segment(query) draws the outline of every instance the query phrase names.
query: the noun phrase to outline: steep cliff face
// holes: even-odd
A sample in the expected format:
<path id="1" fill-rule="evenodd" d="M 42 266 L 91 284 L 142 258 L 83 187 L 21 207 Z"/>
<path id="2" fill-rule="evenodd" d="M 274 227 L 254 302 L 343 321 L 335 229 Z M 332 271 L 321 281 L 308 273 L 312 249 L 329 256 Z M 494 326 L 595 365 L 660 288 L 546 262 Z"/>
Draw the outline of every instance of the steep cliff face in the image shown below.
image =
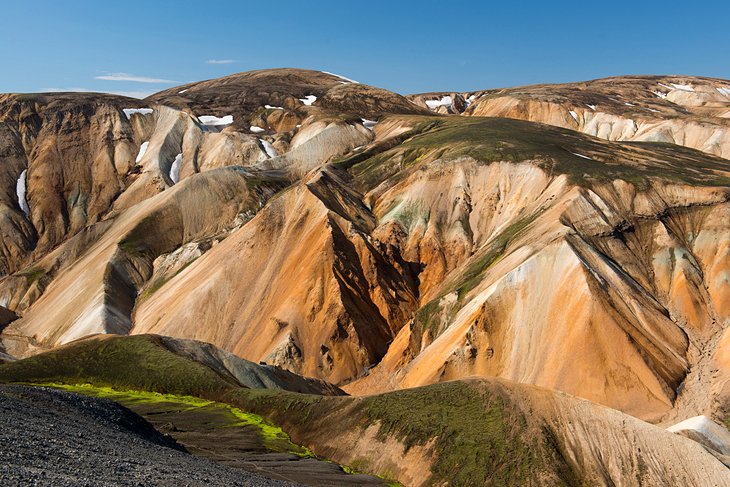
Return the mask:
<path id="1" fill-rule="evenodd" d="M 564 391 L 651 421 L 673 422 L 704 414 L 720 420 L 726 416 L 730 365 L 725 355 L 730 309 L 730 165 L 726 151 L 727 94 L 721 80 L 647 77 L 459 94 L 430 94 L 407 98 L 324 73 L 291 69 L 240 74 L 172 89 L 141 101 L 97 95 L 7 95 L 0 104 L 2 152 L 0 207 L 3 229 L 0 305 L 20 315 L 0 335 L 10 355 L 29 355 L 94 333 L 159 334 L 206 341 L 249 360 L 262 361 L 339 384 L 350 393 L 367 394 L 473 376 L 492 376 Z M 672 138 L 656 140 L 664 124 L 671 124 Z M 430 108 L 453 116 L 431 115 Z"/>
<path id="2" fill-rule="evenodd" d="M 367 232 L 375 225 L 372 216 L 357 198 L 331 173 L 325 171 L 316 174 L 273 200 L 246 225 L 214 248 L 137 307 L 133 332 L 188 336 L 215 343 L 252 360 L 274 363 L 297 372 L 338 382 L 357 376 L 365 367 L 378 362 L 387 350 L 387 344 L 409 317 L 417 302 L 413 271 L 394 249 L 372 243 Z"/>

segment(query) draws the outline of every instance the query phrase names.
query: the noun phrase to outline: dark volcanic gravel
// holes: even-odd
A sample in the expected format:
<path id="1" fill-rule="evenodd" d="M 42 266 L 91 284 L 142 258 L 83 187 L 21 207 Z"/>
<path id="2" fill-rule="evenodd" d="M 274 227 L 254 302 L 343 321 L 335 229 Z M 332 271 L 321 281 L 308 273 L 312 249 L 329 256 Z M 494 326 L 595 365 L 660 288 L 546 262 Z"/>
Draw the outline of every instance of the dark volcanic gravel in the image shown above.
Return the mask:
<path id="1" fill-rule="evenodd" d="M 154 430 L 149 423 L 133 412 L 111 401 L 45 388 L 5 385 L 0 387 L 0 482 L 3 486 L 20 485 L 91 486 L 133 485 L 208 486 L 290 486 L 295 484 L 268 479 L 237 469 L 229 468 L 187 453 L 177 443 Z"/>

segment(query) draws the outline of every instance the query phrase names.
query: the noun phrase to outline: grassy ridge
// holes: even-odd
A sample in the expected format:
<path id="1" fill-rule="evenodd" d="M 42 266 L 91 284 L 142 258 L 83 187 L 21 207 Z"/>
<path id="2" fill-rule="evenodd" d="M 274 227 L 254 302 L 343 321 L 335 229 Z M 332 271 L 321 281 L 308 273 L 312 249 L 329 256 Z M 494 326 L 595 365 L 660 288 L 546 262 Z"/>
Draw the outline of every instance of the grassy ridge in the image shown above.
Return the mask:
<path id="1" fill-rule="evenodd" d="M 150 335 L 138 335 L 85 341 L 22 360 L 6 364 L 0 368 L 0 382 L 50 382 L 62 384 L 91 384 L 116 388 L 205 397 L 220 395 L 231 389 L 239 386 L 235 381 L 221 376 L 205 365 L 172 353 L 162 345 L 157 337 Z"/>
<path id="2" fill-rule="evenodd" d="M 448 481 L 453 485 L 520 485 L 529 484 L 576 485 L 574 470 L 560 453 L 561 446 L 548 438 L 497 383 L 456 381 L 363 398 L 309 395 L 277 390 L 243 388 L 198 362 L 176 355 L 163 346 L 156 336 L 141 335 L 87 340 L 69 345 L 61 349 L 0 366 L 0 381 L 45 384 L 126 401 L 178 401 L 189 407 L 207 407 L 218 404 L 239 421 L 255 425 L 271 445 L 306 445 L 318 454 L 363 472 L 397 478 L 401 467 L 396 458 L 388 465 L 382 466 L 382 453 L 376 444 L 366 450 L 349 448 L 343 442 L 349 433 L 362 432 L 374 424 L 378 427 L 378 441 L 400 441 L 407 449 L 423 446 L 430 469 L 429 485 Z"/>
<path id="3" fill-rule="evenodd" d="M 403 170 L 416 165 L 419 161 L 446 160 L 469 157 L 486 164 L 499 161 L 516 162 L 531 161 L 550 173 L 567 175 L 572 183 L 582 185 L 621 179 L 632 183 L 639 187 L 645 187 L 649 178 L 696 185 L 730 186 L 730 178 L 726 176 L 730 166 L 726 160 L 691 149 L 670 144 L 647 142 L 610 142 L 573 131 L 543 124 L 512 119 L 483 117 L 427 117 L 413 116 L 404 118 L 420 128 L 413 131 L 412 136 L 393 148 L 363 160 L 354 160 L 346 167 L 365 189 L 372 189 L 386 179 L 401 179 Z"/>

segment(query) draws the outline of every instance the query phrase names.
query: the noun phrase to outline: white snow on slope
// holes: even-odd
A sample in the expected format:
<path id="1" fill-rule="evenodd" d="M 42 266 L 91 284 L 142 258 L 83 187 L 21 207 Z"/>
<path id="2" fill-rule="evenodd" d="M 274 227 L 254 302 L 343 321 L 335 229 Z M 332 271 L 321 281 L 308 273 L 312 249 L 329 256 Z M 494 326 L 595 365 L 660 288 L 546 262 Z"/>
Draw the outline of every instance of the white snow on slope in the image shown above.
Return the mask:
<path id="1" fill-rule="evenodd" d="M 132 115 L 136 113 L 141 115 L 145 115 L 153 113 L 154 110 L 149 108 L 133 109 L 135 108 L 124 108 L 123 111 L 128 120 L 129 119 L 130 119 Z"/>
<path id="2" fill-rule="evenodd" d="M 179 153 L 175 158 L 171 165 L 170 170 L 169 177 L 174 184 L 179 181 L 179 177 L 181 166 L 183 161 L 182 157 L 182 153 Z"/>
<path id="3" fill-rule="evenodd" d="M 684 84 L 678 84 L 672 83 L 673 87 L 678 90 L 690 92 L 695 92 L 694 88 L 690 85 Z"/>
<path id="4" fill-rule="evenodd" d="M 658 85 L 664 88 L 671 90 L 673 90 L 673 88 L 672 87 L 662 83 L 658 83 Z"/>
<path id="5" fill-rule="evenodd" d="M 141 144 L 141 145 L 137 156 L 135 160 L 135 163 L 139 163 L 142 159 L 147 150 L 150 141 L 146 141 Z"/>
<path id="6" fill-rule="evenodd" d="M 730 87 L 718 87 L 720 88 L 716 88 L 719 93 L 725 96 L 730 97 Z"/>
<path id="7" fill-rule="evenodd" d="M 334 76 L 343 80 L 349 83 L 352 83 L 359 84 L 359 82 L 345 77 L 334 73 L 323 71 L 321 72 L 327 74 Z"/>
<path id="8" fill-rule="evenodd" d="M 185 91 L 188 91 L 188 89 L 184 89 L 178 92 L 180 94 L 187 92 Z"/>
<path id="9" fill-rule="evenodd" d="M 265 131 L 265 129 L 258 126 L 253 125 L 251 126 L 250 127 L 250 131 L 253 133 L 261 133 Z"/>
<path id="10" fill-rule="evenodd" d="M 707 417 L 702 415 L 690 418 L 667 428 L 667 431 L 676 433 L 682 431 L 693 431 L 705 438 L 717 451 L 724 453 L 730 451 L 730 433 L 724 428 Z"/>
<path id="11" fill-rule="evenodd" d="M 451 106 L 452 102 L 451 96 L 446 95 L 439 100 L 426 100 L 425 102 L 429 109 L 433 110 L 437 110 L 441 106 Z"/>
<path id="12" fill-rule="evenodd" d="M 653 93 L 658 97 L 662 99 L 666 99 L 667 98 L 667 94 L 663 93 L 659 91 L 654 91 Z"/>
<path id="13" fill-rule="evenodd" d="M 266 104 L 265 107 L 267 109 L 283 109 L 283 107 L 274 106 Z"/>
<path id="14" fill-rule="evenodd" d="M 314 95 L 307 95 L 299 100 L 303 102 L 304 106 L 305 105 L 309 106 L 313 104 L 317 99 L 318 98 Z"/>
<path id="15" fill-rule="evenodd" d="M 18 203 L 21 210 L 28 216 L 30 215 L 30 211 L 29 206 L 27 202 L 26 196 L 27 188 L 27 169 L 22 171 L 17 181 L 16 186 L 16 192 L 18 199 Z"/>
<path id="16" fill-rule="evenodd" d="M 363 118 L 362 120 L 361 118 L 364 127 L 370 130 L 373 130 L 374 126 L 379 122 L 375 121 L 369 120 Z"/>
<path id="17" fill-rule="evenodd" d="M 624 105 L 634 107 L 635 105 L 628 102 L 624 102 Z"/>
<path id="18" fill-rule="evenodd" d="M 570 114 L 574 119 L 577 123 L 579 121 L 578 116 L 576 112 L 572 110 L 569 111 Z"/>
<path id="19" fill-rule="evenodd" d="M 591 110 L 595 111 L 596 109 L 596 105 L 590 104 L 585 105 L 591 109 Z"/>
<path id="20" fill-rule="evenodd" d="M 218 126 L 229 125 L 233 123 L 233 115 L 227 115 L 223 117 L 218 117 L 209 115 L 207 116 L 201 116 L 197 119 L 202 123 L 207 126 Z"/>
<path id="21" fill-rule="evenodd" d="M 259 139 L 268 157 L 271 158 L 277 157 L 279 155 L 275 148 L 273 147 L 271 143 L 263 139 Z"/>

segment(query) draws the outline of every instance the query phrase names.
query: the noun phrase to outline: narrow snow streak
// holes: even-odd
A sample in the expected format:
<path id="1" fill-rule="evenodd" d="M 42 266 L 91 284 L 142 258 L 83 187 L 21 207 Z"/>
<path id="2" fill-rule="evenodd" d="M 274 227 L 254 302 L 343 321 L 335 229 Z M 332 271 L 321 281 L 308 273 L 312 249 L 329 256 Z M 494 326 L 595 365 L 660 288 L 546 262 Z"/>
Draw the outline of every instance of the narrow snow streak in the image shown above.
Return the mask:
<path id="1" fill-rule="evenodd" d="M 179 153 L 175 158 L 171 165 L 170 170 L 169 177 L 175 185 L 179 180 L 179 175 L 183 159 L 182 158 L 182 153 Z"/>
<path id="2" fill-rule="evenodd" d="M 596 109 L 596 105 L 590 104 L 585 105 L 592 110 L 595 111 Z"/>
<path id="3" fill-rule="evenodd" d="M 127 119 L 131 119 L 131 115 L 135 114 L 146 115 L 153 113 L 154 110 L 149 108 L 134 109 L 130 108 L 126 108 L 122 110 L 127 118 Z"/>
<path id="4" fill-rule="evenodd" d="M 137 156 L 135 160 L 135 163 L 139 163 L 142 159 L 147 150 L 150 141 L 146 141 L 141 144 L 141 145 Z"/>
<path id="5" fill-rule="evenodd" d="M 187 92 L 185 91 L 188 91 L 188 89 L 184 89 L 178 92 L 180 94 Z"/>
<path id="6" fill-rule="evenodd" d="M 351 83 L 359 84 L 359 82 L 351 79 L 334 73 L 323 71 L 322 72 L 322 73 L 331 75 L 346 81 L 346 82 Z"/>
<path id="7" fill-rule="evenodd" d="M 264 108 L 269 109 L 283 109 L 283 107 L 268 105 L 268 104 L 264 106 L 266 107 Z"/>
<path id="8" fill-rule="evenodd" d="M 258 126 L 253 125 L 251 126 L 250 127 L 250 131 L 253 133 L 261 133 L 265 131 L 265 129 Z"/>
<path id="9" fill-rule="evenodd" d="M 578 116 L 576 112 L 572 110 L 569 111 L 569 112 L 572 117 L 577 122 L 579 121 Z"/>
<path id="10" fill-rule="evenodd" d="M 202 123 L 207 126 L 218 126 L 229 125 L 233 123 L 233 115 L 227 115 L 223 117 L 219 117 L 208 115 L 198 117 L 198 120 Z"/>
<path id="11" fill-rule="evenodd" d="M 21 173 L 17 181 L 16 186 L 16 193 L 18 198 L 18 202 L 20 209 L 27 215 L 25 216 L 30 216 L 30 211 L 26 196 L 27 190 L 27 168 L 21 172 Z"/>
<path id="12" fill-rule="evenodd" d="M 571 153 L 577 156 L 585 159 L 592 160 L 592 158 L 578 153 Z"/>

